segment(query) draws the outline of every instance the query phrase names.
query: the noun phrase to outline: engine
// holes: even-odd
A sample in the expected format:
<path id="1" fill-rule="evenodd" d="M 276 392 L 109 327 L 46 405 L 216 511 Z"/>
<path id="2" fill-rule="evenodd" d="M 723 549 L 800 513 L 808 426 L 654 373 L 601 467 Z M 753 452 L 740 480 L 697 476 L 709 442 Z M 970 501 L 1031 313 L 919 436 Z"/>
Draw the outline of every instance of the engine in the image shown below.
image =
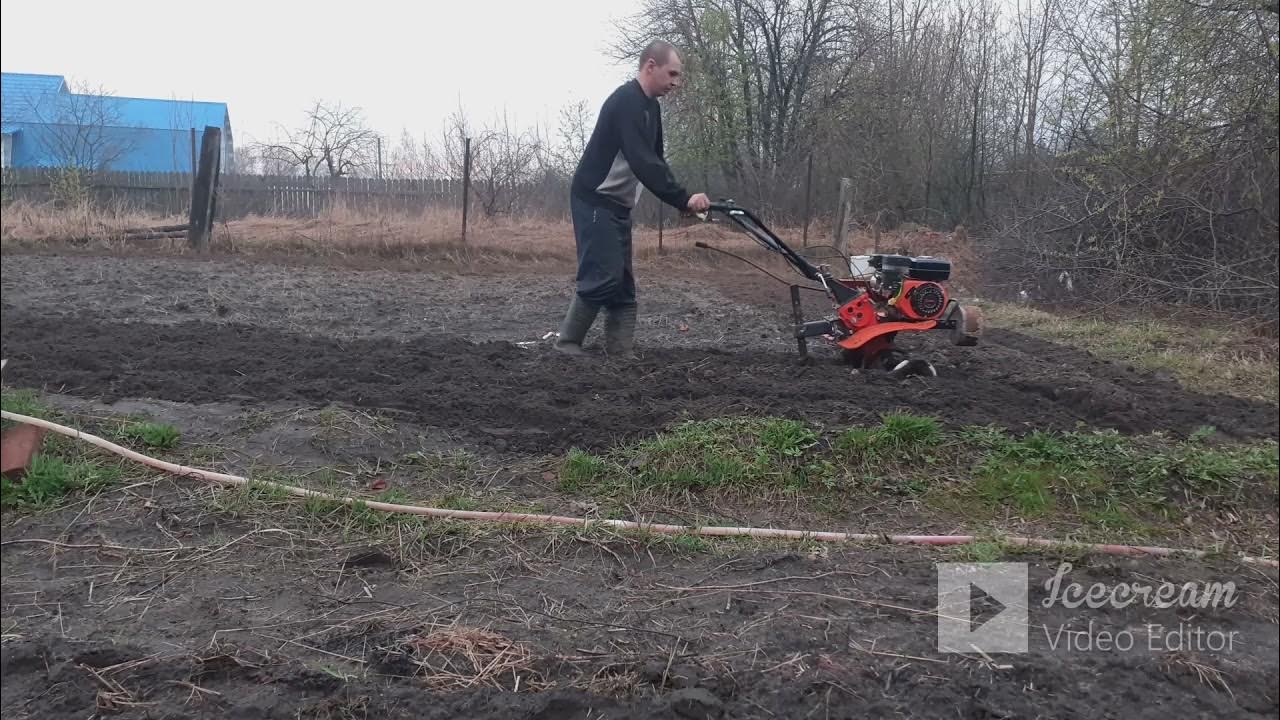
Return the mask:
<path id="1" fill-rule="evenodd" d="M 949 300 L 947 292 L 941 283 L 949 279 L 951 266 L 949 260 L 932 257 L 914 257 L 886 254 L 878 254 L 859 258 L 876 271 L 869 284 L 875 295 L 887 305 L 886 319 L 926 320 L 936 318 L 944 312 Z"/>

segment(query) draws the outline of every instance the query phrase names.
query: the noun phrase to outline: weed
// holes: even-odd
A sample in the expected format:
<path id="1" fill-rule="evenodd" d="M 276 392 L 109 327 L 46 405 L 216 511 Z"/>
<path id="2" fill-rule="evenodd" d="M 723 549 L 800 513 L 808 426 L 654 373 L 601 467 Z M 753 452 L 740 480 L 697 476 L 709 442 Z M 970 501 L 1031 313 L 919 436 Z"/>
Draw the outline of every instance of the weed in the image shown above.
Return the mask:
<path id="1" fill-rule="evenodd" d="M 331 515 L 344 507 L 344 504 L 336 500 L 321 496 L 307 496 L 303 502 L 303 509 L 306 514 L 322 518 Z"/>
<path id="2" fill-rule="evenodd" d="M 712 543 L 702 536 L 687 534 L 682 534 L 671 537 L 671 543 L 675 549 L 687 553 L 701 554 L 710 552 L 712 548 Z"/>
<path id="3" fill-rule="evenodd" d="M 23 389 L 13 390 L 5 389 L 0 395 L 0 408 L 7 412 L 34 417 L 44 417 L 48 415 L 48 408 L 43 405 L 34 391 Z M 6 420 L 6 428 L 11 422 Z"/>
<path id="4" fill-rule="evenodd" d="M 32 457 L 31 462 L 20 482 L 12 482 L 7 478 L 0 479 L 0 503 L 6 509 L 15 508 L 46 509 L 57 505 L 69 494 L 76 491 L 91 490 L 113 484 L 118 481 L 122 473 L 121 468 L 92 461 L 68 461 L 56 454 L 38 453 Z"/>
<path id="5" fill-rule="evenodd" d="M 181 436 L 178 430 L 171 425 L 151 422 L 137 422 L 127 424 L 119 429 L 118 436 L 123 439 L 139 442 L 150 448 L 165 449 L 176 447 Z"/>
<path id="6" fill-rule="evenodd" d="M 594 484 L 601 481 L 606 477 L 608 469 L 606 461 L 602 458 L 574 448 L 570 450 L 562 463 L 559 475 L 559 483 L 562 490 L 572 491 L 584 486 Z"/>
<path id="7" fill-rule="evenodd" d="M 405 459 L 408 464 L 421 468 L 422 475 L 427 479 L 435 481 L 464 482 L 474 477 L 481 470 L 481 461 L 474 454 L 462 449 L 454 449 L 447 452 L 412 452 Z"/>
<path id="8" fill-rule="evenodd" d="M 280 502 L 292 497 L 287 491 L 271 483 L 276 481 L 288 484 L 290 478 L 274 473 L 264 473 L 259 477 L 251 478 L 248 483 L 215 494 L 214 506 L 221 511 L 236 517 L 248 516 L 252 511 L 270 502 Z"/>
<path id="9" fill-rule="evenodd" d="M 467 511 L 472 511 L 481 509 L 481 504 L 476 500 L 461 494 L 454 493 L 446 495 L 437 502 L 436 506 L 447 509 Z"/>
<path id="10" fill-rule="evenodd" d="M 574 449 L 561 462 L 560 485 L 564 491 L 584 491 L 609 501 L 605 515 L 616 516 L 629 504 L 707 509 L 697 497 L 714 492 L 791 495 L 813 508 L 836 515 L 848 509 L 849 498 L 879 493 L 921 498 L 926 504 L 973 518 L 993 519 L 1011 514 L 1025 520 L 1070 517 L 1092 528 L 1143 533 L 1152 529 L 1148 522 L 1180 518 L 1174 498 L 1228 507 L 1247 500 L 1249 489 L 1267 488 L 1273 498 L 1279 487 L 1275 442 L 1257 442 L 1246 445 L 1209 445 L 1210 428 L 1179 441 L 1158 434 L 1135 438 L 1112 431 L 1035 431 L 1019 437 L 996 427 L 945 428 L 937 419 L 895 412 L 874 426 L 850 428 L 830 434 L 829 450 L 819 450 L 826 441 L 816 429 L 794 420 L 775 418 L 720 419 L 682 423 L 656 436 L 597 455 Z"/>
<path id="11" fill-rule="evenodd" d="M 798 421 L 776 418 L 735 418 L 685 422 L 666 432 L 621 451 L 626 467 L 634 470 L 632 478 L 637 484 L 678 489 L 780 487 L 803 485 L 822 479 L 824 465 L 805 462 L 805 454 L 818 442 L 818 434 Z"/>
<path id="12" fill-rule="evenodd" d="M 1031 465 L 998 462 L 984 464 L 978 474 L 976 489 L 987 505 L 993 507 L 1013 506 L 1024 517 L 1033 518 L 1043 516 L 1054 503 L 1049 489 L 1054 483 L 1053 471 Z"/>
<path id="13" fill-rule="evenodd" d="M 835 447 L 847 454 L 852 461 L 864 463 L 876 463 L 891 462 L 896 458 L 922 458 L 928 456 L 943 435 L 941 425 L 935 418 L 918 416 L 905 413 L 896 413 L 885 416 L 880 426 L 851 428 L 836 439 Z"/>
<path id="14" fill-rule="evenodd" d="M 975 563 L 987 563 L 998 562 L 1006 556 L 1007 548 L 1000 542 L 993 540 L 980 540 L 976 539 L 972 542 L 951 548 L 949 553 L 959 561 Z"/>

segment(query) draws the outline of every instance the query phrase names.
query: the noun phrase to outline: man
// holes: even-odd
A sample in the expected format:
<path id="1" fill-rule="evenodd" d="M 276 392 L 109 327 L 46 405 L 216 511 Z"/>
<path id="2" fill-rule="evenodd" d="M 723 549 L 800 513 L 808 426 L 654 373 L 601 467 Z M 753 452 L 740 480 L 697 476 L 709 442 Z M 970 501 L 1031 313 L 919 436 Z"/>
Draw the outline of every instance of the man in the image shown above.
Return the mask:
<path id="1" fill-rule="evenodd" d="M 675 209 L 705 212 L 711 203 L 703 192 L 692 195 L 676 181 L 664 158 L 661 114 L 658 99 L 679 86 L 682 80 L 682 61 L 671 44 L 657 39 L 642 51 L 637 76 L 615 90 L 603 105 L 595 127 L 572 180 L 570 202 L 578 259 L 575 294 L 560 329 L 556 349 L 571 355 L 583 356 L 582 342 L 602 307 L 606 311 L 605 348 L 610 356 L 632 357 L 636 312 L 636 293 L 632 267 L 631 213 L 644 187 Z"/>

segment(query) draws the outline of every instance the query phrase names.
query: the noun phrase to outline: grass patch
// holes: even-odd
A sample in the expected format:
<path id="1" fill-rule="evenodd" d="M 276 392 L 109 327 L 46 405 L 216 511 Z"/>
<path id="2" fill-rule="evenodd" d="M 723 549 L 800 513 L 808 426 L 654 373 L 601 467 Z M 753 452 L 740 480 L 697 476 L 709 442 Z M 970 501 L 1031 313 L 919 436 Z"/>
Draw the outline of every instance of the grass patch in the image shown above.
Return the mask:
<path id="1" fill-rule="evenodd" d="M 608 478 L 610 467 L 605 459 L 584 451 L 575 448 L 570 450 L 562 462 L 559 477 L 559 483 L 562 490 L 571 491 L 587 486 L 603 482 Z"/>
<path id="2" fill-rule="evenodd" d="M 39 400 L 37 394 L 33 391 L 25 389 L 14 390 L 6 389 L 0 395 L 0 408 L 8 412 L 35 417 L 45 417 L 49 411 Z M 11 420 L 4 420 L 4 427 L 7 428 L 14 424 Z"/>
<path id="3" fill-rule="evenodd" d="M 1147 370 L 1167 372 L 1186 388 L 1209 393 L 1219 393 L 1274 402 L 1280 398 L 1280 369 L 1277 365 L 1275 346 L 1242 330 L 1228 326 L 1186 326 L 1154 321 L 1111 322 L 1099 319 L 1069 318 L 1018 305 L 991 304 L 984 307 L 985 316 L 992 325 L 1011 329 L 1083 349 L 1105 358 L 1132 364 Z"/>
<path id="4" fill-rule="evenodd" d="M 123 425 L 117 432 L 117 437 L 122 440 L 140 443 L 149 448 L 158 449 L 170 449 L 177 446 L 181 436 L 180 432 L 174 427 L 167 424 L 151 422 L 130 422 Z"/>
<path id="5" fill-rule="evenodd" d="M 887 494 L 906 494 L 924 502 L 923 506 L 976 521 L 1071 519 L 1089 528 L 1142 535 L 1199 507 L 1238 508 L 1273 500 L 1280 492 L 1276 442 L 1210 445 L 1211 428 L 1180 441 L 1160 434 L 1129 438 L 1114 431 L 1037 432 L 1016 436 L 994 427 L 946 428 L 934 418 L 898 413 L 885 416 L 880 424 L 825 433 L 796 421 L 776 418 L 724 419 L 684 423 L 654 437 L 598 455 L 574 449 L 560 462 L 560 489 L 592 495 L 606 507 L 623 507 L 645 498 L 647 504 L 706 508 L 707 496 L 733 495 L 750 500 L 777 498 L 777 493 L 802 494 L 805 505 L 841 515 L 855 502 Z"/>
<path id="6" fill-rule="evenodd" d="M 761 487 L 780 487 L 800 485 L 822 477 L 826 468 L 819 463 L 807 461 L 808 451 L 817 444 L 818 434 L 801 422 L 779 418 L 734 418 L 683 423 L 665 433 L 639 443 L 625 452 L 625 464 L 638 484 L 676 489 L 731 488 L 742 490 Z"/>
<path id="7" fill-rule="evenodd" d="M 116 458 L 102 456 L 76 440 L 52 432 L 45 435 L 23 476 L 16 480 L 0 477 L 0 505 L 5 510 L 39 511 L 56 507 L 64 503 L 68 497 L 81 492 L 91 492 L 118 483 L 125 474 L 124 465 Z M 0 394 L 0 405 L 6 411 L 39 418 L 58 419 L 58 414 L 40 401 L 38 394 L 31 390 L 6 388 Z M 5 420 L 2 427 L 6 430 L 18 424 Z"/>
<path id="8" fill-rule="evenodd" d="M 40 453 L 33 456 L 29 467 L 19 482 L 12 482 L 7 478 L 0 478 L 0 504 L 6 509 L 19 509 L 40 510 L 58 506 L 71 492 L 90 491 L 116 483 L 123 474 L 120 467 L 109 465 L 93 460 L 68 460 L 57 454 Z"/>
<path id="9" fill-rule="evenodd" d="M 1006 557 L 1009 553 L 1009 548 L 997 540 L 983 540 L 975 539 L 974 542 L 950 548 L 948 552 L 957 562 L 986 563 L 998 562 Z"/>

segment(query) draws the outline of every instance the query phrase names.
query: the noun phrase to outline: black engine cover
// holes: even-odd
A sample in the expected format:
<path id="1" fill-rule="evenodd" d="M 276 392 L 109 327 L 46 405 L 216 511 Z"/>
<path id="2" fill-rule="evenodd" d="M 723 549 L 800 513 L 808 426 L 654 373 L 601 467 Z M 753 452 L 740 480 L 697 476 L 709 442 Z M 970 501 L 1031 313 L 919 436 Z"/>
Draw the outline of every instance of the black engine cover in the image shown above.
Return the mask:
<path id="1" fill-rule="evenodd" d="M 948 280 L 952 264 L 944 258 L 928 257 L 911 257 L 888 254 L 876 254 L 869 257 L 869 264 L 874 268 L 881 271 L 890 268 L 906 267 L 907 271 L 907 277 L 913 279 L 938 282 Z"/>
<path id="2" fill-rule="evenodd" d="M 951 265 L 948 260 L 941 258 L 912 258 L 908 276 L 913 279 L 931 281 L 945 281 L 949 279 Z"/>

